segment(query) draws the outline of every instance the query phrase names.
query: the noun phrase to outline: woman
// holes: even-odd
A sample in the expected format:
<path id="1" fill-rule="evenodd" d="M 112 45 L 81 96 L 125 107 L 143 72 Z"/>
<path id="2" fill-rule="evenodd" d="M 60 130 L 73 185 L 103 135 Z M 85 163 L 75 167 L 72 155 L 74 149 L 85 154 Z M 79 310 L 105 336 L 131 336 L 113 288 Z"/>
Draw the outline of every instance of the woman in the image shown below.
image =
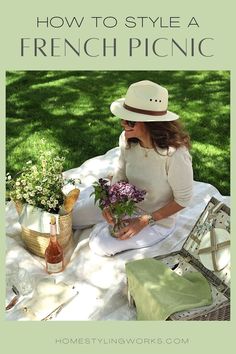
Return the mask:
<path id="1" fill-rule="evenodd" d="M 120 231 L 118 240 L 110 236 L 107 223 L 101 223 L 95 226 L 90 236 L 90 248 L 99 255 L 112 255 L 125 250 L 150 246 L 162 240 L 173 232 L 175 224 L 175 214 L 187 206 L 192 197 L 193 176 L 191 158 L 188 149 L 190 144 L 188 134 L 184 133 L 178 120 L 178 115 L 167 110 L 168 104 L 168 90 L 150 81 L 141 81 L 130 85 L 125 98 L 120 99 L 112 103 L 111 108 L 112 113 L 121 119 L 121 124 L 124 130 L 120 137 L 119 145 L 121 150 L 118 166 L 112 180 L 112 184 L 120 180 L 125 180 L 141 189 L 146 191 L 145 199 L 137 205 L 143 213 L 128 220 L 127 225 Z M 103 215 L 107 222 L 113 224 L 113 219 L 108 209 L 104 209 Z M 74 213 L 78 213 L 75 207 Z"/>

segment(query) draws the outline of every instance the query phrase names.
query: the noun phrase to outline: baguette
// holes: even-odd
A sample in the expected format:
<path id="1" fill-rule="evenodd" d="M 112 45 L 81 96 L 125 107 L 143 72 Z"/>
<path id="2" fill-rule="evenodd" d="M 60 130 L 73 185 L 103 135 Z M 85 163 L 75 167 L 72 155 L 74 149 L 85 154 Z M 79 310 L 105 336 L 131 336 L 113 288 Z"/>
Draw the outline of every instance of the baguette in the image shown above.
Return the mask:
<path id="1" fill-rule="evenodd" d="M 81 191 L 77 188 L 75 188 L 69 192 L 65 198 L 63 208 L 66 213 L 70 213 L 72 210 L 77 199 L 78 199 L 80 192 Z"/>

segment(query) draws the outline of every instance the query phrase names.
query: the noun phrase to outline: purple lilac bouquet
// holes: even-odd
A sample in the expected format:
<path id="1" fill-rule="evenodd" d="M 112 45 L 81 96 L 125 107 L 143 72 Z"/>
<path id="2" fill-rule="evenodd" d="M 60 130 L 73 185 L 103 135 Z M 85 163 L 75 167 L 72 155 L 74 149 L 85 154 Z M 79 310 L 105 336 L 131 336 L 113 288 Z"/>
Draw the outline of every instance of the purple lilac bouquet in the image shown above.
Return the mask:
<path id="1" fill-rule="evenodd" d="M 124 181 L 120 181 L 110 186 L 110 181 L 100 178 L 99 181 L 93 184 L 94 190 L 93 194 L 95 195 L 95 204 L 97 201 L 99 206 L 102 210 L 106 207 L 109 207 L 113 216 L 117 221 L 122 219 L 126 215 L 130 216 L 135 212 L 136 208 L 136 203 L 141 202 L 144 198 L 146 191 L 140 189 L 131 184 Z"/>

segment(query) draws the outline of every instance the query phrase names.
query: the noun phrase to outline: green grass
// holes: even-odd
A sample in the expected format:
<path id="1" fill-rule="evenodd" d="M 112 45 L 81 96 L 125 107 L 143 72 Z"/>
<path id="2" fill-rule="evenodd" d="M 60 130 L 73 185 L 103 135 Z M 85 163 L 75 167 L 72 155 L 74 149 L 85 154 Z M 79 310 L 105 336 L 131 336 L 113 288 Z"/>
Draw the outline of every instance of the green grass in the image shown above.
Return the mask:
<path id="1" fill-rule="evenodd" d="M 6 107 L 7 116 L 6 123 L 6 157 L 7 171 L 13 174 L 19 170 L 27 160 L 37 160 L 38 146 L 41 137 L 46 139 L 45 149 L 55 148 L 59 155 L 66 157 L 65 169 L 77 167 L 87 159 L 104 153 L 118 144 L 118 139 L 121 129 L 118 118 L 112 116 L 109 107 L 112 101 L 125 95 L 127 89 L 130 84 L 139 80 L 148 79 L 165 86 L 169 91 L 169 109 L 179 114 L 191 136 L 194 172 L 195 180 L 211 183 L 224 195 L 230 195 L 230 73 L 226 71 L 78 71 L 13 71 L 6 74 L 6 94 L 7 98 Z"/>

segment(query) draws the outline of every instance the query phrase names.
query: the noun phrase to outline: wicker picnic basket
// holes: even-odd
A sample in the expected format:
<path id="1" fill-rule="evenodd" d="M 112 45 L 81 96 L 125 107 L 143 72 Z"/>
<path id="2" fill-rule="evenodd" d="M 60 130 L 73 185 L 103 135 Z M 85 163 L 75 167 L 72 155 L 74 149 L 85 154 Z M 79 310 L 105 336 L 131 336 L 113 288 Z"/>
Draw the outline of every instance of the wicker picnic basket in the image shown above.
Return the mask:
<path id="1" fill-rule="evenodd" d="M 187 272 L 191 272 L 198 271 L 202 273 L 208 281 L 210 286 L 213 300 L 211 305 L 175 313 L 170 316 L 167 321 L 230 321 L 230 261 L 221 269 L 209 269 L 203 264 L 199 255 L 205 251 L 200 252 L 201 242 L 205 235 L 214 228 L 226 230 L 229 236 L 230 222 L 230 209 L 223 203 L 212 197 L 197 221 L 180 251 L 171 253 L 166 255 L 158 256 L 153 258 L 161 261 L 178 274 L 182 275 Z M 205 250 L 209 251 L 209 256 L 213 259 L 216 252 L 228 246 L 230 242 L 228 239 L 227 241 L 212 244 Z M 135 305 L 132 297 L 128 292 L 128 297 L 130 305 Z"/>
<path id="2" fill-rule="evenodd" d="M 25 244 L 28 250 L 34 254 L 40 257 L 44 257 L 46 249 L 49 243 L 50 233 L 41 233 L 30 229 L 23 226 L 21 226 L 22 230 L 21 237 Z M 57 239 L 64 251 L 68 247 L 72 240 L 72 216 L 71 212 L 65 215 L 59 215 L 59 219 L 58 228 L 61 231 L 57 235 Z M 15 202 L 16 209 L 19 215 L 22 213 L 23 205 L 19 202 Z"/>

